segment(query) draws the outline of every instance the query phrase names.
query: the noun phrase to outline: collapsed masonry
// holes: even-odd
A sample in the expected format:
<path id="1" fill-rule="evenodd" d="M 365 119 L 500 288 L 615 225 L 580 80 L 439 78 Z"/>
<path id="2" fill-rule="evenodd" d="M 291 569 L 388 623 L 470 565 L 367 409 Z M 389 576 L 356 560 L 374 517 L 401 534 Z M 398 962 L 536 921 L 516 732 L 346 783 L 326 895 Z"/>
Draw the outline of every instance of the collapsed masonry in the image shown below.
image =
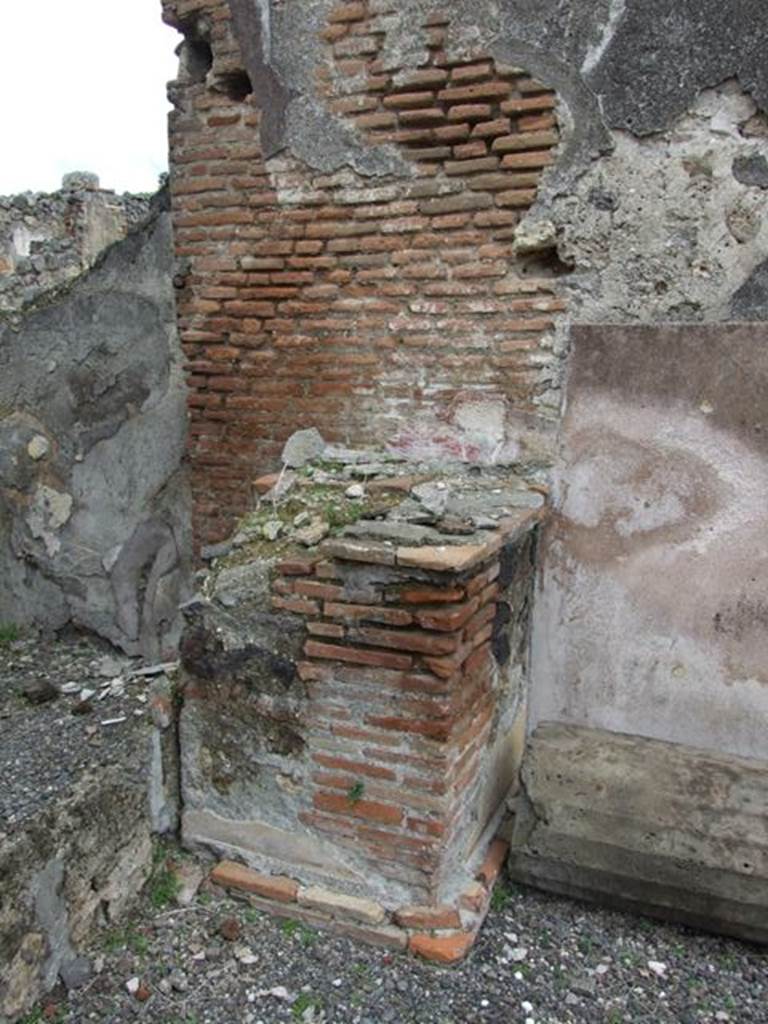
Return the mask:
<path id="1" fill-rule="evenodd" d="M 87 172 L 72 172 L 64 176 L 61 189 L 53 193 L 26 193 L 0 197 L 0 312 L 16 311 L 54 289 L 65 285 L 88 269 L 107 246 L 125 237 L 128 232 L 146 220 L 151 208 L 151 196 L 116 193 L 100 188 L 98 176 Z"/>

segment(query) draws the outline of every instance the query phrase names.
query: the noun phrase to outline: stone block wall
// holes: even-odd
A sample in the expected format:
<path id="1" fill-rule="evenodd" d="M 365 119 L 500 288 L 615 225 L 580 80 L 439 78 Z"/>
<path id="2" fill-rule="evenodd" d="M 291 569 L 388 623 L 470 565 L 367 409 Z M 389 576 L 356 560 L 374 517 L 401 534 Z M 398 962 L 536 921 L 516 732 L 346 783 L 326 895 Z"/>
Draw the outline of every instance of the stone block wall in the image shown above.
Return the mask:
<path id="1" fill-rule="evenodd" d="M 495 60 L 445 14 L 425 14 L 418 26 L 421 54 L 397 50 L 405 16 L 398 3 L 326 3 L 302 14 L 275 5 L 270 14 L 272 58 L 285 64 L 281 87 L 269 66 L 255 67 L 252 50 L 259 48 L 258 23 L 233 25 L 229 5 L 221 0 L 166 0 L 163 14 L 185 34 L 179 79 L 171 91 L 177 108 L 171 117 L 172 196 L 176 251 L 187 275 L 178 296 L 179 323 L 189 372 L 192 464 L 197 534 L 202 542 L 222 539 L 249 504 L 251 477 L 273 466 L 284 440 L 299 425 L 318 425 L 329 440 L 389 439 L 409 449 L 432 443 L 450 458 L 465 454 L 444 421 L 458 397 L 471 393 L 506 401 L 514 416 L 504 437 L 518 462 L 540 462 L 549 456 L 537 428 L 556 413 L 559 396 L 551 391 L 551 328 L 562 303 L 553 294 L 552 271 L 545 261 L 515 259 L 514 228 L 535 199 L 538 182 L 558 141 L 553 93 L 518 66 Z M 300 96 L 285 116 L 295 143 L 286 149 L 269 138 L 294 86 Z M 305 44 L 308 69 L 293 64 Z M 308 18 L 300 30 L 289 21 L 293 17 Z M 327 119 L 319 132 L 317 107 Z"/>

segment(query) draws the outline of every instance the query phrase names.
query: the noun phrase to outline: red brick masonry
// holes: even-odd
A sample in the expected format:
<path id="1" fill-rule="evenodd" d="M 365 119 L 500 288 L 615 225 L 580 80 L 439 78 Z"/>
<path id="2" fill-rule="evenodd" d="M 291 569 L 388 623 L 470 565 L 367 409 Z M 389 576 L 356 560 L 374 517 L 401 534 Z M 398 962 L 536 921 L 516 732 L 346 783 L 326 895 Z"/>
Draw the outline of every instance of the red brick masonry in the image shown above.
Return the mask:
<path id="1" fill-rule="evenodd" d="M 244 98 L 226 87 L 243 64 L 224 0 L 164 0 L 164 18 L 194 38 L 201 33 L 211 42 L 213 67 L 204 81 L 187 72 L 173 88 L 176 110 L 171 117 L 171 189 L 176 251 L 179 260 L 178 319 L 188 367 L 191 458 L 198 541 L 220 541 L 250 504 L 250 479 L 274 466 L 283 442 L 296 427 L 316 425 L 329 441 L 368 441 L 396 437 L 415 414 L 442 416 L 460 392 L 499 393 L 523 416 L 539 416 L 538 397 L 549 388 L 542 371 L 554 358 L 544 341 L 562 304 L 544 267 L 523 265 L 513 254 L 513 229 L 535 198 L 537 185 L 558 141 L 552 92 L 518 68 L 500 63 L 485 53 L 453 55 L 445 49 L 450 14 L 431 17 L 422 27 L 426 57 L 423 66 L 396 68 L 380 57 L 387 38 L 387 17 L 402 15 L 403 4 L 339 3 L 318 46 L 317 92 L 331 112 L 356 128 L 360 147 L 394 146 L 404 160 L 402 172 L 367 178 L 348 167 L 322 174 L 286 151 L 265 162 L 259 142 L 259 95 Z"/>

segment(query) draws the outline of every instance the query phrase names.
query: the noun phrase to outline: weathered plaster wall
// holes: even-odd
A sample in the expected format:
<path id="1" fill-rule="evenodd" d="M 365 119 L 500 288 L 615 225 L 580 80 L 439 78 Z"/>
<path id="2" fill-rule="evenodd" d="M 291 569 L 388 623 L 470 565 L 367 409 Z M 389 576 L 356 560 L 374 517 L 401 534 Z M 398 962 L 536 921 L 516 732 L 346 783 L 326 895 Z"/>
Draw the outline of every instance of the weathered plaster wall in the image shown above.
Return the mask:
<path id="1" fill-rule="evenodd" d="M 543 562 L 535 607 L 530 726 L 544 720 L 556 720 L 656 738 L 742 756 L 765 758 L 768 748 L 764 726 L 768 709 L 766 598 L 768 591 L 768 537 L 765 497 L 768 480 L 764 389 L 768 376 L 768 328 L 761 326 L 693 326 L 577 328 L 568 381 L 568 400 L 563 429 L 563 456 L 554 478 L 554 514 L 542 541 Z"/>
<path id="2" fill-rule="evenodd" d="M 50 296 L 18 316 L 0 317 L 0 578 L 0 621 L 57 628 L 71 620 L 96 631 L 129 652 L 154 657 L 175 646 L 178 602 L 185 592 L 189 541 L 187 484 L 181 465 L 185 441 L 185 390 L 176 331 L 171 274 L 172 250 L 168 212 L 158 209 L 145 226 L 108 250 L 94 270 L 78 279 L 67 292 Z"/>

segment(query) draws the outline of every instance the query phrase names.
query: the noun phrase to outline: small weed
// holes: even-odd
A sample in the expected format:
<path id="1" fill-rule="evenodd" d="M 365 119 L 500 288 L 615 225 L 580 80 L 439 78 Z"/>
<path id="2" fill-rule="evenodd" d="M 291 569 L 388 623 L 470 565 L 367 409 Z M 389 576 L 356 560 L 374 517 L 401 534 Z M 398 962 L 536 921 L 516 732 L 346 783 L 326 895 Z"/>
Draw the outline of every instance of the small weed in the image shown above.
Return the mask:
<path id="1" fill-rule="evenodd" d="M 280 929 L 284 935 L 291 936 L 296 933 L 299 927 L 299 922 L 290 918 L 286 918 L 280 925 Z"/>
<path id="2" fill-rule="evenodd" d="M 301 943 L 305 946 L 310 946 L 317 940 L 317 932 L 313 929 L 305 925 L 300 925 L 299 930 L 299 936 Z"/>
<path id="3" fill-rule="evenodd" d="M 301 992 L 292 1005 L 292 1014 L 295 1020 L 301 1020 L 308 1009 L 319 1010 L 322 1008 L 322 1001 L 308 992 Z"/>
<path id="4" fill-rule="evenodd" d="M 19 628 L 14 624 L 8 623 L 4 624 L 0 623 L 0 650 L 6 649 L 19 638 Z"/>
<path id="5" fill-rule="evenodd" d="M 103 947 L 107 953 L 114 953 L 123 949 L 127 949 L 141 956 L 147 955 L 149 948 L 149 939 L 141 933 L 129 928 L 125 930 L 116 930 L 108 932 L 103 938 Z"/>
<path id="6" fill-rule="evenodd" d="M 363 978 L 369 977 L 370 973 L 370 966 L 363 962 L 359 962 L 354 964 L 352 969 L 354 973 Z"/>
<path id="7" fill-rule="evenodd" d="M 175 871 L 168 850 L 164 844 L 158 842 L 153 853 L 153 866 L 148 885 L 148 890 L 150 901 L 155 909 L 163 909 L 174 903 L 181 886 L 181 882 Z"/>
<path id="8" fill-rule="evenodd" d="M 40 1008 L 36 1008 L 24 1017 L 20 1019 L 19 1024 L 40 1024 L 44 1020 L 42 1011 Z"/>
<path id="9" fill-rule="evenodd" d="M 607 1018 L 607 1024 L 623 1024 L 623 1016 L 620 1010 L 615 1009 L 610 1011 L 609 1012 Z"/>
<path id="10" fill-rule="evenodd" d="M 254 924 L 262 917 L 262 913 L 253 907 L 250 906 L 244 909 L 243 916 L 245 921 L 249 924 Z"/>
<path id="11" fill-rule="evenodd" d="M 42 1008 L 36 1006 L 29 1014 L 18 1021 L 18 1024 L 59 1024 L 63 1020 L 64 1012 L 63 1007 L 54 1008 L 49 1008 L 44 1012 Z"/>
<path id="12" fill-rule="evenodd" d="M 490 905 L 493 911 L 499 912 L 505 910 L 509 904 L 512 898 L 512 893 L 508 887 L 503 881 L 499 881 L 494 888 L 491 895 Z"/>
<path id="13" fill-rule="evenodd" d="M 351 804 L 356 804 L 363 798 L 365 791 L 365 785 L 362 781 L 358 780 L 347 790 L 347 798 Z"/>
<path id="14" fill-rule="evenodd" d="M 208 892 L 199 892 L 197 898 L 200 905 L 206 906 L 211 904 L 213 900 L 212 894 Z"/>

